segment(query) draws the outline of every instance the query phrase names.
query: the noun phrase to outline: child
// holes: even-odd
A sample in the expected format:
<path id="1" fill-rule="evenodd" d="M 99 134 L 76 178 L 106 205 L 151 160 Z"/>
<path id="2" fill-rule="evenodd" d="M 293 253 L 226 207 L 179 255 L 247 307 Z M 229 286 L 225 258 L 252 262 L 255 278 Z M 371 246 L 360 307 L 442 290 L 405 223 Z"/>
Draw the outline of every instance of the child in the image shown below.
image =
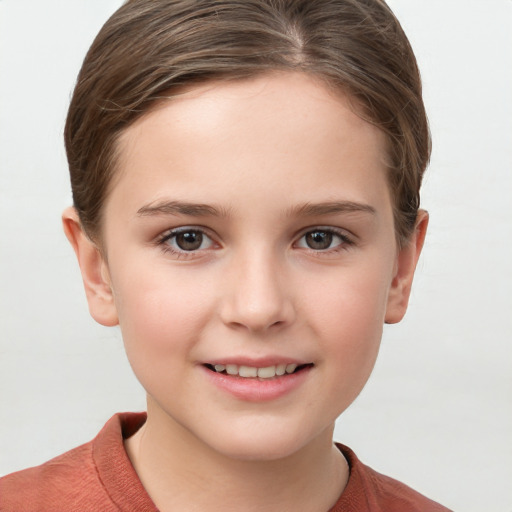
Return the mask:
<path id="1" fill-rule="evenodd" d="M 426 231 L 429 216 L 419 208 L 419 186 L 429 158 L 430 141 L 417 66 L 409 43 L 389 8 L 380 0 L 129 0 L 106 23 L 86 56 L 70 106 L 65 133 L 75 207 L 63 212 L 64 230 L 77 255 L 92 317 L 104 326 L 120 325 L 130 364 L 147 393 L 147 414 L 120 414 L 113 417 L 93 441 L 39 466 L 0 479 L 0 510 L 12 511 L 112 510 L 299 511 L 438 511 L 447 509 L 362 464 L 348 447 L 332 444 L 334 420 L 354 401 L 369 377 L 378 352 L 383 324 L 399 322 L 405 313 L 414 272 Z"/>

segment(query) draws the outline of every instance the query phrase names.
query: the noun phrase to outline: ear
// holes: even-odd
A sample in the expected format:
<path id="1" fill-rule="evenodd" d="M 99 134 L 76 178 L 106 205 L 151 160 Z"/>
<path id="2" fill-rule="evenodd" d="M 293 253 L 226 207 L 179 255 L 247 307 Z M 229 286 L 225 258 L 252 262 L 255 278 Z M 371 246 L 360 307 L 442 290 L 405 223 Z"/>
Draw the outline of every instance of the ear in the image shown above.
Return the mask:
<path id="1" fill-rule="evenodd" d="M 391 324 L 400 322 L 404 316 L 407 309 L 410 294 L 415 270 L 423 246 L 428 224 L 428 211 L 419 210 L 414 231 L 407 244 L 399 250 L 396 263 L 395 272 L 388 296 L 388 300 L 385 318 L 386 323 Z"/>
<path id="2" fill-rule="evenodd" d="M 69 207 L 62 213 L 62 219 L 64 231 L 76 254 L 81 272 L 91 316 L 99 323 L 106 326 L 113 326 L 119 324 L 107 264 L 98 247 L 84 232 L 75 208 Z"/>

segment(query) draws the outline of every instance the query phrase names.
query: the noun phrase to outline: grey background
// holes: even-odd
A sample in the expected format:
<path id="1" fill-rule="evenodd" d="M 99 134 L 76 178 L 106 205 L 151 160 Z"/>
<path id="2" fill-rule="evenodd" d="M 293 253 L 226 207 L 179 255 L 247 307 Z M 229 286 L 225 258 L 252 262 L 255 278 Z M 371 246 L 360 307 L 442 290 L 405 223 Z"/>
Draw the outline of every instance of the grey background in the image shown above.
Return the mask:
<path id="1" fill-rule="evenodd" d="M 386 327 L 380 358 L 367 388 L 337 423 L 336 438 L 352 447 L 365 463 L 404 482 L 457 511 L 512 511 L 512 281 L 512 198 L 512 0 L 390 0 L 416 51 L 424 79 L 425 97 L 434 139 L 433 159 L 424 185 L 423 206 L 431 212 L 430 231 L 418 271 L 408 315 L 401 325 Z M 82 59 L 98 28 L 121 2 L 112 0 L 0 0 L 0 475 L 39 463 L 92 438 L 114 411 L 144 409 L 144 393 L 129 369 L 118 330 L 99 327 L 89 317 L 77 265 L 60 228 L 60 212 L 71 202 L 62 139 L 63 125 L 69 96 Z"/>

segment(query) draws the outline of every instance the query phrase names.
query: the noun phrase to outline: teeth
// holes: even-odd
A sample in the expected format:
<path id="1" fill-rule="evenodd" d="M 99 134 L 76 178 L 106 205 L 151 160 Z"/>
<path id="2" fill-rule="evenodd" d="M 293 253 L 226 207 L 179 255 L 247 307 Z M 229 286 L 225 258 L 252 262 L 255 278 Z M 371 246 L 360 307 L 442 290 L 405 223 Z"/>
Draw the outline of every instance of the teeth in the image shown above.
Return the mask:
<path id="1" fill-rule="evenodd" d="M 237 375 L 246 378 L 253 378 L 257 377 L 267 379 L 286 374 L 284 373 L 290 374 L 294 372 L 298 365 L 294 363 L 288 364 L 280 364 L 273 366 L 259 368 L 241 365 L 240 366 L 233 364 L 218 364 L 214 365 L 215 372 L 220 372 L 226 371 L 227 375 Z"/>
<path id="2" fill-rule="evenodd" d="M 281 376 L 285 374 L 286 370 L 286 364 L 280 364 L 276 366 L 276 375 Z"/>
<path id="3" fill-rule="evenodd" d="M 226 372 L 230 375 L 238 375 L 238 367 L 237 365 L 229 364 L 227 365 L 226 366 Z"/>
<path id="4" fill-rule="evenodd" d="M 258 369 L 253 367 L 244 366 L 240 366 L 239 369 L 239 376 L 244 377 L 257 377 L 258 373 Z"/>
<path id="5" fill-rule="evenodd" d="M 269 366 L 271 367 L 259 368 L 257 370 L 257 376 L 261 378 L 271 378 L 275 376 L 276 374 L 276 367 L 274 366 Z"/>
<path id="6" fill-rule="evenodd" d="M 286 370 L 285 368 L 286 373 L 290 374 L 294 372 L 297 367 L 297 364 L 289 364 L 287 365 L 286 366 Z"/>

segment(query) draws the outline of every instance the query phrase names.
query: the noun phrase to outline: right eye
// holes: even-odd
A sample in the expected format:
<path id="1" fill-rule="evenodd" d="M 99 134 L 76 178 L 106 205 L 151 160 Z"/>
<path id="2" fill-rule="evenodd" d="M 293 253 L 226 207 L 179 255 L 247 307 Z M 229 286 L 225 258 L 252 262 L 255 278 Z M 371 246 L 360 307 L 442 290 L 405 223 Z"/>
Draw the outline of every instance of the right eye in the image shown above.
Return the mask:
<path id="1" fill-rule="evenodd" d="M 178 228 L 170 231 L 161 239 L 160 243 L 164 248 L 166 250 L 176 253 L 187 253 L 209 249 L 214 245 L 214 241 L 201 230 L 196 228 Z"/>

